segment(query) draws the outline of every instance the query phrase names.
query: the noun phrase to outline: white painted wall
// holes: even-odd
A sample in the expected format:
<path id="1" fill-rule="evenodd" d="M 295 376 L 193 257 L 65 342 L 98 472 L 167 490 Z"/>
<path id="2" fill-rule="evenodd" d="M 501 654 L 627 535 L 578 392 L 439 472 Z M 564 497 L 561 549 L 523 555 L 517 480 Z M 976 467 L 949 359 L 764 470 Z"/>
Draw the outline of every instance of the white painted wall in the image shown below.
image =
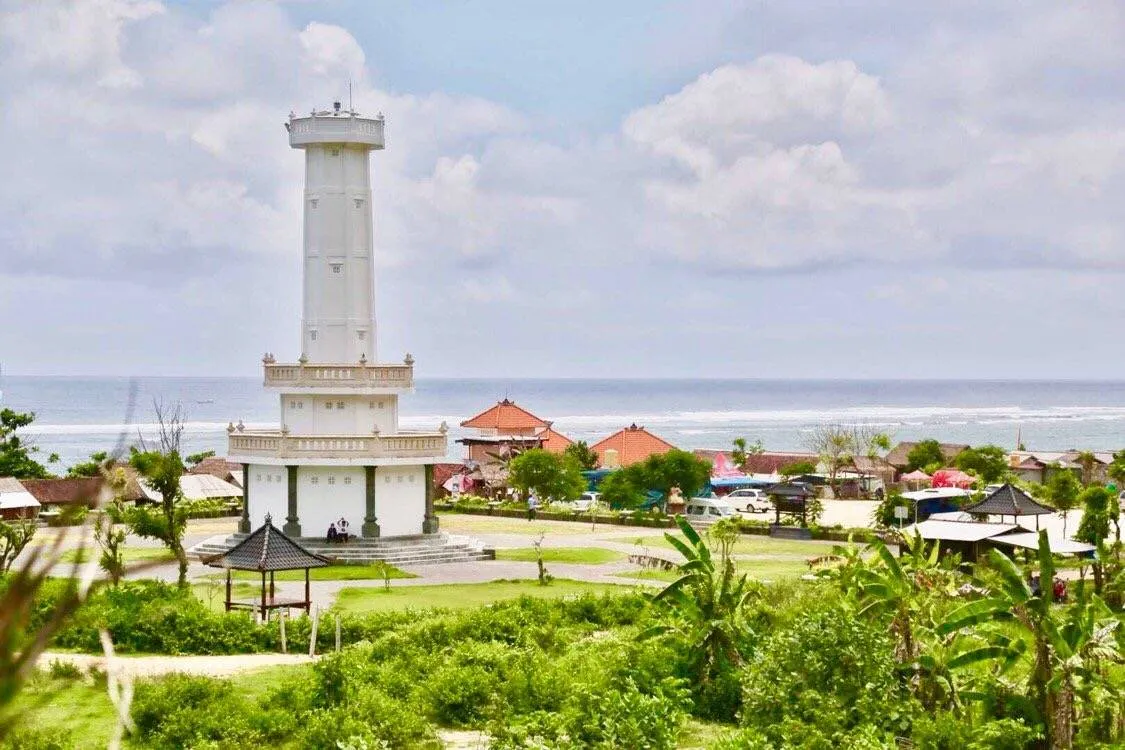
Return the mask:
<path id="1" fill-rule="evenodd" d="M 249 474 L 249 514 L 251 530 L 255 530 L 263 524 L 267 513 L 271 514 L 274 526 L 280 529 L 284 526 L 287 513 L 288 490 L 287 485 L 287 469 L 283 466 L 250 465 Z"/>
<path id="2" fill-rule="evenodd" d="M 368 144 L 329 142 L 304 145 L 306 153 L 304 252 L 304 278 L 302 348 L 312 362 L 349 363 L 364 357 L 371 362 L 376 359 L 376 333 L 374 315 L 374 274 L 372 250 L 372 218 Z"/>
<path id="3" fill-rule="evenodd" d="M 301 466 L 298 475 L 298 512 L 304 536 L 326 536 L 329 525 L 342 517 L 349 522 L 349 533 L 358 535 L 361 531 L 365 510 L 365 479 L 363 467 L 321 467 Z"/>
<path id="4" fill-rule="evenodd" d="M 360 396 L 352 394 L 333 396 L 298 394 L 281 395 L 282 423 L 286 425 L 292 434 L 316 435 L 337 434 L 370 435 L 376 425 L 381 433 L 392 434 L 397 432 L 397 395 Z"/>
<path id="5" fill-rule="evenodd" d="M 385 537 L 421 534 L 425 511 L 425 483 L 423 466 L 404 466 L 400 467 L 378 467 L 376 471 L 376 510 L 381 536 Z"/>

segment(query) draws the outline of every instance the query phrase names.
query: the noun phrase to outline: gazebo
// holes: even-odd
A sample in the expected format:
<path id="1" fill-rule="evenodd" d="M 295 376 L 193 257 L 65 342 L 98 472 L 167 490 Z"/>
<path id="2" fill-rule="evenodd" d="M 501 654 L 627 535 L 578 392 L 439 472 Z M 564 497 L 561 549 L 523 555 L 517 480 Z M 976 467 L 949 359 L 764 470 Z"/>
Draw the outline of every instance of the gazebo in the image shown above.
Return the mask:
<path id="1" fill-rule="evenodd" d="M 1055 509 L 1037 502 L 1025 492 L 1017 487 L 1006 483 L 975 504 L 964 507 L 962 510 L 975 516 L 985 516 L 996 515 L 1001 516 L 1001 521 L 1006 516 L 1013 516 L 1013 524 L 1017 516 L 1036 516 L 1036 529 L 1039 528 L 1038 516 L 1055 513 Z"/>
<path id="2" fill-rule="evenodd" d="M 775 508 L 775 522 L 770 526 L 770 537 L 805 539 L 811 538 L 811 533 L 807 527 L 807 503 L 809 499 L 815 497 L 815 490 L 807 485 L 799 483 L 792 482 L 775 484 L 764 491 L 773 503 Z M 780 517 L 782 513 L 795 516 L 800 518 L 800 527 L 781 526 Z"/>
<path id="3" fill-rule="evenodd" d="M 266 619 L 269 611 L 275 609 L 302 609 L 308 614 L 311 604 L 309 572 L 311 568 L 325 567 L 332 563 L 330 559 L 307 550 L 274 526 L 271 516 L 267 513 L 264 524 L 228 551 L 202 559 L 207 566 L 226 569 L 225 606 L 226 612 L 238 608 L 254 610 L 259 608 L 262 619 Z M 261 602 L 232 601 L 232 570 L 256 571 L 261 573 Z M 274 572 L 304 569 L 305 573 L 304 599 L 278 599 L 275 595 Z M 268 577 L 268 597 L 267 592 L 267 573 Z"/>

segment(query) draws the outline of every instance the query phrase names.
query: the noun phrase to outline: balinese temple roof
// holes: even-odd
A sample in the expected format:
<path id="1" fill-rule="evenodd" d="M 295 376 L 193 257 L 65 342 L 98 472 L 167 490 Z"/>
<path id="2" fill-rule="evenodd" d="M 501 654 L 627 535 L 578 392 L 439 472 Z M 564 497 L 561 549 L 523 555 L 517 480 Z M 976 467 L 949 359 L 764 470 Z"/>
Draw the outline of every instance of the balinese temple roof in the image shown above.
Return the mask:
<path id="1" fill-rule="evenodd" d="M 267 515 L 264 524 L 228 551 L 202 560 L 205 564 L 214 567 L 263 572 L 325 567 L 332 563 L 328 558 L 309 551 L 273 526 L 271 516 Z"/>
<path id="2" fill-rule="evenodd" d="M 1055 509 L 1039 503 L 1022 490 L 1010 484 L 1004 484 L 979 502 L 963 508 L 965 512 L 976 515 L 987 515 L 1016 516 L 1054 514 Z"/>
<path id="3" fill-rule="evenodd" d="M 550 424 L 524 409 L 507 398 L 492 407 L 465 421 L 461 422 L 461 426 L 482 429 L 494 429 L 502 432 L 521 430 L 531 430 L 537 428 L 548 428 Z"/>
<path id="4" fill-rule="evenodd" d="M 642 461 L 652 455 L 664 454 L 676 447 L 634 423 L 594 444 L 591 448 L 599 457 L 601 461 L 605 461 L 605 450 L 617 450 L 619 466 L 627 466 Z"/>

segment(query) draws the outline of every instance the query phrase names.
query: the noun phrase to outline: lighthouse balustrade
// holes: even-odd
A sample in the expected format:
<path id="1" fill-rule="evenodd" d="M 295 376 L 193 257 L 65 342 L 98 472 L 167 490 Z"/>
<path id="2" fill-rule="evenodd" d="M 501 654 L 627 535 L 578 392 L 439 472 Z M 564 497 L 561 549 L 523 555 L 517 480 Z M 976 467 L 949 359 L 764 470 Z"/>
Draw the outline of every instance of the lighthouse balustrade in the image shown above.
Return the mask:
<path id="1" fill-rule="evenodd" d="M 393 388 L 410 388 L 414 386 L 412 365 L 402 364 L 281 364 L 269 363 L 264 365 L 264 385 L 268 387 L 322 387 L 326 386 L 352 388 L 384 387 Z"/>
<path id="2" fill-rule="evenodd" d="M 446 454 L 448 437 L 442 432 L 399 433 L 384 435 L 292 435 L 277 431 L 255 431 L 229 434 L 229 448 L 230 455 L 287 458 L 398 458 L 427 457 Z"/>

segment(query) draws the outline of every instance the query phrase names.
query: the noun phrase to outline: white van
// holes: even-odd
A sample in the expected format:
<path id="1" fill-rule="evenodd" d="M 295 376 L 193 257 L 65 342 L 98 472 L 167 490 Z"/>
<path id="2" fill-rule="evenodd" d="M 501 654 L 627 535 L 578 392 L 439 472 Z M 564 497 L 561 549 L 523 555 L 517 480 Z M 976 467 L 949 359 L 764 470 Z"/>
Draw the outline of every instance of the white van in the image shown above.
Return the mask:
<path id="1" fill-rule="evenodd" d="M 688 522 L 694 524 L 707 525 L 726 518 L 735 518 L 739 515 L 733 506 L 721 498 L 708 498 L 696 497 L 688 501 L 685 505 L 684 515 Z"/>

